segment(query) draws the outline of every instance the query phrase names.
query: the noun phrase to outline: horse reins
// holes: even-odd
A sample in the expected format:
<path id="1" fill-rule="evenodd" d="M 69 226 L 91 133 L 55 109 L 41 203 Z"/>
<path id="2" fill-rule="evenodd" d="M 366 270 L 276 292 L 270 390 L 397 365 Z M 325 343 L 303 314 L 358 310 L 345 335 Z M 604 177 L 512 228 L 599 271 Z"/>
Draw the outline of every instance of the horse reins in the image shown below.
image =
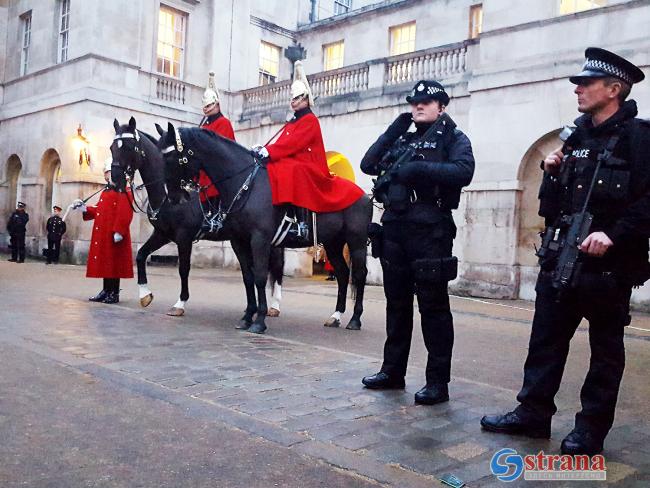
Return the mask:
<path id="1" fill-rule="evenodd" d="M 134 213 L 145 213 L 149 219 L 153 221 L 157 220 L 160 211 L 168 199 L 168 194 L 165 188 L 165 196 L 158 209 L 154 209 L 147 200 L 147 209 L 143 210 L 135 197 L 136 193 L 135 192 L 154 184 L 165 181 L 164 178 L 159 179 L 152 182 L 142 184 L 134 187 L 133 181 L 135 170 L 129 164 L 126 169 L 126 174 L 130 176 L 129 181 L 129 186 L 131 190 L 133 198 L 133 204 L 129 198 L 129 203 Z M 123 139 L 134 139 L 136 143 L 140 141 L 140 136 L 136 128 L 135 133 L 125 132 L 121 134 L 117 134 L 113 140 L 117 142 L 118 149 L 121 149 L 123 144 Z M 134 150 L 136 154 L 136 158 L 139 158 L 140 162 L 144 161 L 146 157 L 145 151 L 134 144 Z M 121 167 L 118 163 L 116 166 Z M 134 203 L 137 211 L 133 206 Z"/>
<path id="2" fill-rule="evenodd" d="M 228 207 L 225 211 L 221 210 L 222 206 L 220 200 L 216 215 L 210 218 L 206 215 L 201 204 L 204 220 L 210 227 L 212 232 L 217 232 L 222 228 L 227 217 L 236 211 L 233 208 L 237 201 L 241 198 L 243 194 L 249 190 L 259 170 L 263 166 L 260 162 L 257 157 L 253 156 L 254 163 L 233 174 L 221 179 L 217 180 L 218 183 L 228 180 L 242 173 L 253 166 L 253 168 L 236 193 Z M 175 144 L 163 149 L 161 154 L 167 154 L 175 150 L 179 153 L 178 164 L 182 167 L 188 163 L 187 157 L 182 155 L 184 147 L 179 130 L 175 130 Z M 187 149 L 187 154 L 192 157 L 195 152 L 191 149 Z M 244 202 L 239 210 L 243 208 L 246 202 Z"/>

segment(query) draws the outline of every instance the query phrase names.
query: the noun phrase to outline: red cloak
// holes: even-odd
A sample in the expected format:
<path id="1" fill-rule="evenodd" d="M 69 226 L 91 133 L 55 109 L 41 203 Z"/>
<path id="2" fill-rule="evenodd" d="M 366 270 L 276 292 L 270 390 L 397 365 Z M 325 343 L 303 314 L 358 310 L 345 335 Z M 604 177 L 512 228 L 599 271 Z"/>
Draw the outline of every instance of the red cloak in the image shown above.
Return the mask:
<path id="1" fill-rule="evenodd" d="M 328 168 L 320 126 L 317 117 L 308 109 L 286 125 L 276 142 L 267 146 L 270 158 L 267 168 L 272 191 L 272 200 L 274 205 L 290 203 L 299 207 L 307 208 L 318 213 L 339 211 L 350 206 L 364 194 L 363 190 L 354 183 L 331 174 Z"/>

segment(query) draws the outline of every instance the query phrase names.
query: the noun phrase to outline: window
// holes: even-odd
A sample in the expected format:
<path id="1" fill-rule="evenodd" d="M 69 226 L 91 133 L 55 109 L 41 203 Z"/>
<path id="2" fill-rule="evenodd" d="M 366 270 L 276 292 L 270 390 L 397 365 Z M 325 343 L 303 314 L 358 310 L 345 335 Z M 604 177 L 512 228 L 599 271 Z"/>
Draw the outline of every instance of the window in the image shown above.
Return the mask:
<path id="1" fill-rule="evenodd" d="M 57 61 L 60 63 L 67 61 L 68 57 L 69 35 L 70 2 L 70 0 L 60 0 L 60 17 L 58 43 L 58 57 Z"/>
<path id="2" fill-rule="evenodd" d="M 31 29 L 32 19 L 31 12 L 29 12 L 20 16 L 22 25 L 22 41 L 21 54 L 20 75 L 23 76 L 27 73 L 29 62 L 29 51 L 31 40 Z"/>
<path id="3" fill-rule="evenodd" d="M 184 59 L 184 55 L 185 37 L 187 18 L 186 14 L 161 5 L 159 13 L 158 38 L 157 47 L 157 71 L 170 76 L 181 78 Z"/>
<path id="4" fill-rule="evenodd" d="M 606 0 L 560 0 L 560 15 L 564 15 L 582 11 L 588 10 L 605 6 L 607 2 Z"/>
<path id="5" fill-rule="evenodd" d="M 403 54 L 415 51 L 416 22 L 411 22 L 401 25 L 390 27 L 390 56 Z"/>
<path id="6" fill-rule="evenodd" d="M 344 56 L 344 41 L 339 41 L 334 43 L 328 44 L 323 46 L 323 70 L 325 71 L 340 68 L 343 66 Z"/>
<path id="7" fill-rule="evenodd" d="M 279 72 L 280 48 L 272 44 L 262 41 L 260 45 L 259 60 L 259 85 L 267 85 L 276 82 Z"/>
<path id="8" fill-rule="evenodd" d="M 470 6 L 469 23 L 469 38 L 473 39 L 477 38 L 482 31 L 482 4 L 478 4 Z"/>
<path id="9" fill-rule="evenodd" d="M 337 15 L 347 13 L 351 8 L 352 0 L 335 0 L 334 3 L 334 15 Z"/>

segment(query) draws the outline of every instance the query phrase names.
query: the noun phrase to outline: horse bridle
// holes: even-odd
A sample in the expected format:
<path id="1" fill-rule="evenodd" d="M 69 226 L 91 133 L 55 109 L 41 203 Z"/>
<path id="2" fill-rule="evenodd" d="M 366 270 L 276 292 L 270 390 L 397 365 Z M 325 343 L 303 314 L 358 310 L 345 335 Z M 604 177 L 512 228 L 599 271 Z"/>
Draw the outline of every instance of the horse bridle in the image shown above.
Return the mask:
<path id="1" fill-rule="evenodd" d="M 203 212 L 203 207 L 201 206 L 203 214 L 204 220 L 216 233 L 222 228 L 227 217 L 234 212 L 233 208 L 236 202 L 241 198 L 243 194 L 249 190 L 260 168 L 263 166 L 256 157 L 253 164 L 233 174 L 219 180 L 217 182 L 225 181 L 243 172 L 252 166 L 253 168 L 244 181 L 236 193 L 233 199 L 225 211 L 222 210 L 221 200 L 219 203 L 219 207 L 214 217 L 210 218 Z M 185 167 L 189 161 L 187 157 L 183 155 L 184 146 L 179 131 L 175 129 L 175 144 L 168 146 L 161 151 L 163 155 L 168 154 L 175 150 L 179 153 L 178 163 L 180 167 Z M 181 188 L 189 191 L 187 187 L 188 183 L 181 179 Z M 188 149 L 187 154 L 192 157 L 194 154 L 193 149 Z M 245 201 L 240 209 L 245 205 Z"/>
<path id="2" fill-rule="evenodd" d="M 133 202 L 140 213 L 146 213 L 149 219 L 153 221 L 157 220 L 158 215 L 168 198 L 168 194 L 165 187 L 165 197 L 158 209 L 153 209 L 147 200 L 147 209 L 143 210 L 135 198 L 136 192 L 148 186 L 163 181 L 164 183 L 164 178 L 146 184 L 144 183 L 135 187 L 133 183 L 135 173 L 135 169 L 129 163 L 125 169 L 125 174 L 129 176 L 129 184 L 133 197 Z M 144 149 L 139 148 L 137 144 L 141 139 L 136 128 L 135 133 L 125 132 L 116 135 L 112 140 L 116 142 L 118 149 L 122 148 L 124 139 L 134 139 L 136 143 L 134 146 L 134 151 L 138 160 L 138 167 L 141 167 L 142 163 L 146 157 Z M 112 162 L 112 166 L 123 167 L 118 163 Z M 137 211 L 132 208 L 135 212 Z"/>

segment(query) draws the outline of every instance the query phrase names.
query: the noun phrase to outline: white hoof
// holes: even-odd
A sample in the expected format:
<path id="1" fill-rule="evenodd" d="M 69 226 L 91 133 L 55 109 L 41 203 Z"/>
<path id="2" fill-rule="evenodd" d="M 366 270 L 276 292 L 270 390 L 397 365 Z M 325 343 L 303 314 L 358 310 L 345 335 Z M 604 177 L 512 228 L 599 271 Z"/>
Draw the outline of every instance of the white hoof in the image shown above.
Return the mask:
<path id="1" fill-rule="evenodd" d="M 184 315 L 184 311 L 185 311 L 183 308 L 171 307 L 167 313 L 168 316 L 174 316 L 179 317 Z"/>
<path id="2" fill-rule="evenodd" d="M 152 293 L 149 293 L 149 294 L 141 298 L 140 299 L 140 304 L 142 307 L 146 307 L 150 305 L 153 300 L 154 297 Z"/>
<path id="3" fill-rule="evenodd" d="M 270 308 L 267 313 L 267 316 L 272 317 L 279 317 L 280 315 L 280 310 L 279 310 L 275 308 Z"/>

